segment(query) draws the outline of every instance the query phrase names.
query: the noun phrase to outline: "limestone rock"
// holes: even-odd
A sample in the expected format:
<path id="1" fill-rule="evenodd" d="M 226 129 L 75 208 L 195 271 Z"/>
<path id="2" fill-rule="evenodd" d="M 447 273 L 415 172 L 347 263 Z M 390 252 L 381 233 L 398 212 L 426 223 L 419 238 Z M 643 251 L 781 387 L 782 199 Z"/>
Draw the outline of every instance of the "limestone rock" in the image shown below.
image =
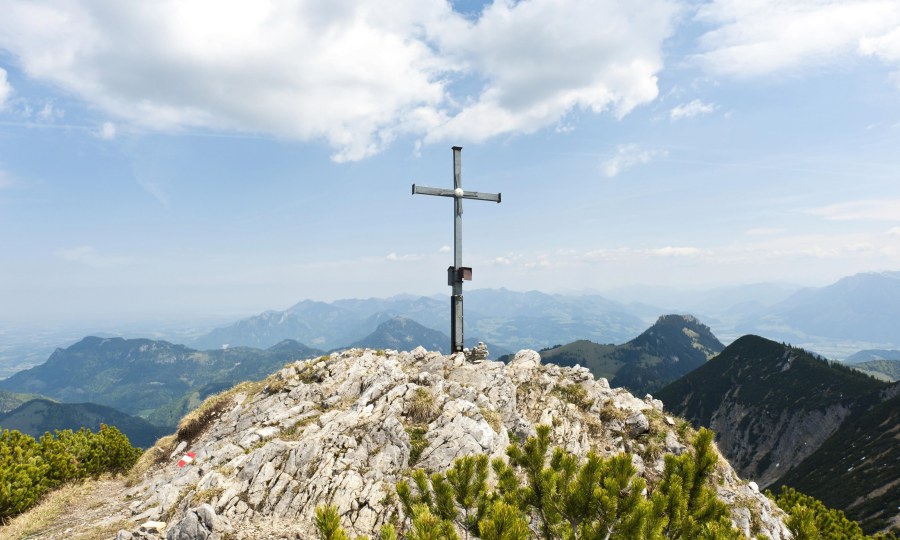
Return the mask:
<path id="1" fill-rule="evenodd" d="M 183 518 L 166 533 L 166 540 L 221 540 L 223 533 L 233 532 L 233 528 L 224 520 L 218 516 L 209 504 L 203 504 L 199 507 L 188 510 Z"/>
<path id="2" fill-rule="evenodd" d="M 168 518 L 167 540 L 194 538 L 217 540 L 227 533 L 235 538 L 313 538 L 315 507 L 329 503 L 335 505 L 350 536 L 375 536 L 382 525 L 403 515 L 393 487 L 412 467 L 445 470 L 459 456 L 481 453 L 502 458 L 510 442 L 534 435 L 537 424 L 549 425 L 553 444 L 581 456 L 592 450 L 605 457 L 630 450 L 635 467 L 649 480 L 658 479 L 665 457 L 651 447 L 679 455 L 688 447 L 665 420 L 656 399 L 641 400 L 622 389 L 611 389 L 606 379 L 595 379 L 586 368 L 543 365 L 537 351 L 519 351 L 508 365 L 486 359 L 472 364 L 462 353 L 446 356 L 420 348 L 407 352 L 353 349 L 288 365 L 261 384 L 240 386 L 216 398 L 222 400 L 222 411 L 194 440 L 173 442 L 169 448 L 195 452 L 197 459 L 190 467 L 178 468 L 173 460 L 151 467 L 126 494 L 135 522 Z M 734 508 L 747 508 L 761 532 L 773 540 L 788 539 L 781 512 L 762 495 L 745 484 L 722 459 L 718 496 Z M 734 514 L 742 526 L 744 514 Z M 121 540 L 144 537 L 122 535 Z"/>

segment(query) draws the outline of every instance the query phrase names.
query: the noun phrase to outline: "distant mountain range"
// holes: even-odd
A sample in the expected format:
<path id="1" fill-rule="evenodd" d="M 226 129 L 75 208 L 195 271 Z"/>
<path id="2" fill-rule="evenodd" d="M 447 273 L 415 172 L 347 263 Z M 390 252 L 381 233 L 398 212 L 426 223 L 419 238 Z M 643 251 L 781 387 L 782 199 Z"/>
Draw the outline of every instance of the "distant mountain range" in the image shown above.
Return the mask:
<path id="1" fill-rule="evenodd" d="M 624 345 L 598 344 L 586 340 L 582 340 L 540 351 L 544 361 L 564 366 L 579 364 L 590 369 L 595 376 L 609 379 L 611 386 L 623 386 L 636 395 L 652 393 L 707 362 L 709 358 L 723 350 L 724 346 L 713 334 L 709 328 L 690 315 L 666 315 L 660 317 L 655 324 Z"/>
<path id="2" fill-rule="evenodd" d="M 741 474 L 766 486 L 785 483 L 846 511 L 853 518 L 872 525 L 883 518 L 872 511 L 874 507 L 896 509 L 900 504 L 896 482 L 900 448 L 889 434 L 885 440 L 884 427 L 878 428 L 870 414 L 886 421 L 881 405 L 898 393 L 886 384 L 842 365 L 822 360 L 802 350 L 749 334 L 738 339 L 705 364 L 657 392 L 655 396 L 664 401 L 667 410 L 717 432 L 719 448 Z M 798 481 L 797 471 L 804 470 L 809 477 L 827 475 L 836 462 L 818 453 L 835 445 L 861 444 L 864 438 L 879 449 L 869 455 L 865 469 L 845 477 L 840 501 L 852 500 L 858 503 L 837 505 L 836 494 L 820 489 L 821 484 Z M 860 425 L 871 425 L 873 431 L 859 434 Z M 852 425 L 858 438 L 845 438 Z"/>
<path id="3" fill-rule="evenodd" d="M 505 351 L 545 347 L 551 344 L 582 339 L 593 339 L 601 341 L 623 341 L 637 335 L 646 324 L 630 308 L 597 295 L 575 296 L 553 295 L 537 292 L 516 292 L 503 289 L 480 289 L 465 294 L 465 333 L 473 341 L 483 341 Z M 290 338 L 324 350 L 330 350 L 363 340 L 382 323 L 400 315 L 433 330 L 449 328 L 449 299 L 404 295 L 387 298 L 340 300 L 330 303 L 305 300 L 284 311 L 269 311 L 214 330 L 190 343 L 195 347 L 218 348 L 226 344 L 233 346 L 267 347 L 283 339 Z"/>
<path id="4" fill-rule="evenodd" d="M 295 341 L 284 341 L 266 350 L 243 347 L 202 351 L 158 340 L 87 337 L 68 348 L 56 350 L 45 363 L 18 373 L 0 382 L 0 389 L 37 393 L 62 402 L 90 402 L 109 406 L 132 415 L 148 417 L 158 408 L 173 402 L 196 388 L 216 384 L 231 386 L 241 381 L 260 379 L 290 361 L 318 355 L 323 351 L 309 348 Z"/>
<path id="5" fill-rule="evenodd" d="M 875 349 L 871 350 L 862 350 L 848 357 L 843 362 L 848 365 L 857 364 L 874 360 L 893 360 L 900 361 L 900 350 L 886 350 Z"/>
<path id="6" fill-rule="evenodd" d="M 597 294 L 568 295 L 510 291 L 505 289 L 478 289 L 466 293 L 466 334 L 511 352 L 524 348 L 538 349 L 579 340 L 588 340 L 598 343 L 621 343 L 634 337 L 659 313 L 673 310 L 694 312 L 730 338 L 749 333 L 766 335 L 772 338 L 805 345 L 821 343 L 828 355 L 835 341 L 900 346 L 900 326 L 892 323 L 900 318 L 900 272 L 856 274 L 826 287 L 801 289 L 787 285 L 763 283 L 679 294 L 646 288 L 623 289 L 615 292 L 622 301 L 614 301 Z M 350 299 L 328 303 L 305 300 L 284 311 L 268 311 L 216 329 L 188 343 L 199 348 L 218 348 L 226 344 L 265 348 L 287 337 L 327 351 L 355 342 L 375 331 L 378 325 L 396 316 L 409 318 L 430 329 L 444 331 L 449 327 L 449 301 L 443 297 L 399 295 L 388 298 Z M 647 304 L 648 300 L 658 300 L 665 308 Z M 628 293 L 644 302 L 627 301 Z"/>
<path id="7" fill-rule="evenodd" d="M 900 359 L 880 359 L 861 362 L 851 365 L 852 368 L 867 374 L 880 380 L 891 382 L 900 380 Z"/>
<path id="8" fill-rule="evenodd" d="M 741 333 L 755 332 L 777 339 L 808 341 L 814 336 L 874 343 L 900 344 L 900 288 L 900 272 L 884 272 L 880 273 L 864 273 L 844 278 L 833 284 L 822 288 L 800 290 L 783 301 L 768 308 L 764 314 L 748 318 L 736 328 Z"/>
<path id="9" fill-rule="evenodd" d="M 34 399 L 23 404 L 13 410 L 0 415 L 0 429 L 14 429 L 36 438 L 42 437 L 43 433 L 69 429 L 76 432 L 83 426 L 96 433 L 102 424 L 114 426 L 125 434 L 133 445 L 143 448 L 151 447 L 158 438 L 172 431 L 168 428 L 155 426 L 143 419 L 128 415 L 112 408 L 92 403 L 70 404 L 63 404 L 44 399 Z"/>

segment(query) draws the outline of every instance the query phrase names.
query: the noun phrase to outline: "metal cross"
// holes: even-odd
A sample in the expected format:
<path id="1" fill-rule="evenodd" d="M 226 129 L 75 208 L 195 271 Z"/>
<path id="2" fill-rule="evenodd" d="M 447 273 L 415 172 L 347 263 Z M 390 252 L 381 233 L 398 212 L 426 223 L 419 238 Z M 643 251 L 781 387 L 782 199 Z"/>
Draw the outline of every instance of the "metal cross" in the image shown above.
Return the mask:
<path id="1" fill-rule="evenodd" d="M 490 201 L 500 203 L 502 198 L 500 193 L 495 194 L 470 191 L 464 191 L 461 186 L 461 146 L 452 147 L 453 159 L 454 189 L 442 189 L 412 185 L 412 195 L 419 194 L 441 196 L 454 198 L 454 265 L 448 268 L 448 285 L 452 286 L 451 307 L 451 352 L 462 352 L 464 347 L 463 328 L 463 280 L 472 280 L 472 268 L 462 267 L 462 199 L 470 199 Z"/>

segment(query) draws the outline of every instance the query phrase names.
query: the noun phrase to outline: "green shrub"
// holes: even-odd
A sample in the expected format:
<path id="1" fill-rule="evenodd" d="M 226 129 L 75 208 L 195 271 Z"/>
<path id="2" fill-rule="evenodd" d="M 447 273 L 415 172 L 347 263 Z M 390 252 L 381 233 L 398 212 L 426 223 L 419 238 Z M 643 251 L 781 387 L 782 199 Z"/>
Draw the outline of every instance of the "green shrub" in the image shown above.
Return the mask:
<path id="1" fill-rule="evenodd" d="M 53 435 L 47 433 L 38 440 L 14 430 L 4 430 L 0 436 L 0 521 L 4 521 L 26 510 L 38 502 L 43 495 L 67 482 L 99 477 L 103 473 L 123 473 L 130 469 L 141 455 L 141 450 L 131 446 L 126 436 L 114 427 L 102 425 L 97 434 L 83 428 L 76 433 L 70 430 L 58 431 Z"/>
<path id="2" fill-rule="evenodd" d="M 780 494 L 774 499 L 781 509 L 788 513 L 789 517 L 786 524 L 791 531 L 794 540 L 897 540 L 897 535 L 893 532 L 871 536 L 866 536 L 858 523 L 847 518 L 842 511 L 826 507 L 821 501 L 783 485 Z M 771 497 L 772 493 L 766 492 Z"/>
<path id="3" fill-rule="evenodd" d="M 487 455 L 466 456 L 456 460 L 447 472 L 428 475 L 421 469 L 414 471 L 410 481 L 397 482 L 396 490 L 408 521 L 398 537 L 408 539 L 458 539 L 460 530 L 468 538 L 477 537 L 483 540 L 554 539 L 620 539 L 737 540 L 743 536 L 730 522 L 728 507 L 717 499 L 710 483 L 718 458 L 712 446 L 712 432 L 702 429 L 694 441 L 694 451 L 678 457 L 668 455 L 662 481 L 652 489 L 638 476 L 627 453 L 605 459 L 590 452 L 584 459 L 559 449 L 550 450 L 548 426 L 538 426 L 536 437 L 530 437 L 521 445 L 512 445 L 507 449 L 508 461 L 496 459 L 489 465 Z M 321 508 L 323 519 L 317 521 L 320 539 L 339 538 L 339 516 L 333 511 L 324 520 L 326 508 Z M 398 538 L 395 530 L 381 531 L 381 538 Z M 494 483 L 487 481 L 491 470 L 495 475 Z"/>

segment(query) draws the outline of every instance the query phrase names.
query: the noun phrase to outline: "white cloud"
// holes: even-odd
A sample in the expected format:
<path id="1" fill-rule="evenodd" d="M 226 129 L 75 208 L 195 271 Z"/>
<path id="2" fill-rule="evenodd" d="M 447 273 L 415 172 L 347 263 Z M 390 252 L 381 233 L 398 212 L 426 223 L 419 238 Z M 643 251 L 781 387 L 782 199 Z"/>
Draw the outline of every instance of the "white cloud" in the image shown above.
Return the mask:
<path id="1" fill-rule="evenodd" d="M 900 226 L 896 227 L 893 227 L 889 229 L 886 233 L 887 236 L 900 238 Z"/>
<path id="2" fill-rule="evenodd" d="M 124 265 L 132 261 L 129 257 L 105 255 L 100 254 L 91 246 L 80 246 L 72 248 L 62 249 L 56 253 L 66 261 L 80 263 L 96 269 L 104 269 Z"/>
<path id="3" fill-rule="evenodd" d="M 106 140 L 111 140 L 115 138 L 117 131 L 115 124 L 111 122 L 104 122 L 96 132 L 97 137 Z"/>
<path id="4" fill-rule="evenodd" d="M 462 138 L 476 141 L 504 133 L 526 133 L 555 124 L 569 112 L 584 110 L 600 113 L 608 110 L 620 118 L 639 105 L 653 100 L 658 96 L 657 74 L 663 67 L 661 44 L 673 32 L 673 20 L 679 11 L 674 1 L 650 0 L 639 3 L 589 0 L 537 0 L 518 2 L 498 0 L 485 9 L 479 20 L 441 34 L 441 43 L 451 56 L 460 58 L 464 65 L 475 71 L 485 82 L 480 94 L 447 122 L 429 134 L 428 140 Z"/>
<path id="5" fill-rule="evenodd" d="M 13 88 L 8 81 L 7 76 L 7 72 L 2 68 L 0 68 L 0 110 L 4 109 L 7 101 L 13 92 Z"/>
<path id="6" fill-rule="evenodd" d="M 333 148 L 335 161 L 362 159 L 380 151 L 399 135 L 410 134 L 427 140 L 475 141 L 502 134 L 528 133 L 557 125 L 575 111 L 611 112 L 620 117 L 657 96 L 657 74 L 662 68 L 662 42 L 671 35 L 678 10 L 675 0 L 647 0 L 636 4 L 609 0 L 496 0 L 473 22 L 454 12 L 446 0 L 398 0 L 387 4 L 348 0 L 337 2 L 217 2 L 210 0 L 167 0 L 139 5 L 60 0 L 40 2 L 9 0 L 0 23 L 0 46 L 16 58 L 26 75 L 62 87 L 113 117 L 120 124 L 167 132 L 188 129 L 250 132 L 303 141 L 323 141 Z"/>
<path id="7" fill-rule="evenodd" d="M 900 199 L 883 199 L 881 200 L 863 200 L 834 204 L 809 210 L 808 213 L 833 221 L 889 221 L 900 222 Z"/>
<path id="8" fill-rule="evenodd" d="M 752 76 L 778 72 L 789 72 L 793 75 L 800 69 L 825 67 L 860 54 L 875 55 L 894 65 L 900 63 L 898 28 L 900 24 L 900 4 L 893 0 L 714 0 L 698 9 L 697 19 L 714 27 L 700 38 L 702 52 L 695 57 L 709 69 L 717 73 L 739 76 Z"/>
<path id="9" fill-rule="evenodd" d="M 698 99 L 696 99 L 688 103 L 679 105 L 670 110 L 670 121 L 676 121 L 680 119 L 694 117 L 699 115 L 712 113 L 716 109 L 716 105 L 711 103 L 705 103 Z"/>
<path id="10" fill-rule="evenodd" d="M 56 108 L 52 103 L 46 102 L 41 109 L 37 113 L 39 120 L 46 121 L 52 121 L 58 118 L 62 118 L 64 115 L 64 110 Z"/>
<path id="11" fill-rule="evenodd" d="M 444 245 L 439 248 L 439 253 L 446 253 L 451 251 L 451 247 L 447 245 Z"/>
<path id="12" fill-rule="evenodd" d="M 663 157 L 667 155 L 666 151 L 647 149 L 642 149 L 633 143 L 626 145 L 619 145 L 615 155 L 601 164 L 601 168 L 606 176 L 611 178 L 632 167 L 641 164 L 645 164 L 658 157 Z"/>

